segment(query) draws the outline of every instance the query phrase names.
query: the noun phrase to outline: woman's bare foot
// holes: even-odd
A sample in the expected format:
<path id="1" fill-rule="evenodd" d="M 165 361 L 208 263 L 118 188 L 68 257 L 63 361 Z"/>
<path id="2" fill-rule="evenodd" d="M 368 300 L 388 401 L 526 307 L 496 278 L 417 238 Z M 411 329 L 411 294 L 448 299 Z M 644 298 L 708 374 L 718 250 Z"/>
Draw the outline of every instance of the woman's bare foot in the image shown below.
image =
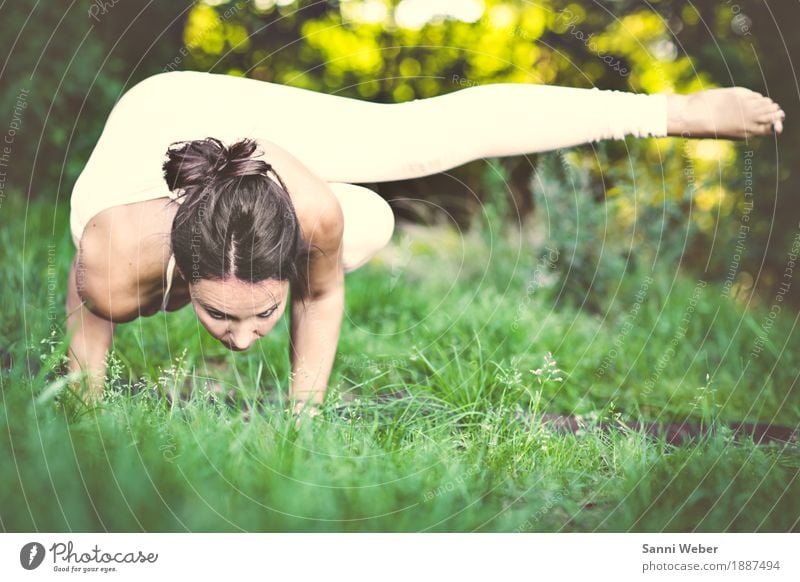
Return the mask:
<path id="1" fill-rule="evenodd" d="M 687 95 L 668 94 L 668 135 L 697 138 L 744 139 L 751 137 L 769 135 L 774 131 L 778 134 L 782 133 L 785 114 L 778 104 L 757 92 L 741 87 L 708 89 Z"/>

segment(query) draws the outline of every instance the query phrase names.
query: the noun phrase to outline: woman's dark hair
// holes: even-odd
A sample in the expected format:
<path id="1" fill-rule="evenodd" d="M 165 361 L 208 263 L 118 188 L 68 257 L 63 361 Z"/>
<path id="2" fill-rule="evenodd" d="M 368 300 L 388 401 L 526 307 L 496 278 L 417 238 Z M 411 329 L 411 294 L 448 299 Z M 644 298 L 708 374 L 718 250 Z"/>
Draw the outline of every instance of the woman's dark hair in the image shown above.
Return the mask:
<path id="1" fill-rule="evenodd" d="M 209 137 L 205 139 L 172 143 L 167 152 L 168 159 L 163 164 L 164 177 L 170 190 L 177 191 L 182 203 L 174 218 L 171 233 L 171 244 L 176 263 L 183 274 L 193 282 L 202 279 L 220 280 L 229 276 L 255 283 L 268 279 L 288 280 L 295 296 L 304 300 L 308 295 L 308 274 L 309 248 L 303 238 L 299 222 L 286 186 L 269 163 L 250 157 L 256 149 L 256 142 L 247 138 L 227 147 L 218 139 Z M 267 175 L 271 172 L 277 182 Z"/>

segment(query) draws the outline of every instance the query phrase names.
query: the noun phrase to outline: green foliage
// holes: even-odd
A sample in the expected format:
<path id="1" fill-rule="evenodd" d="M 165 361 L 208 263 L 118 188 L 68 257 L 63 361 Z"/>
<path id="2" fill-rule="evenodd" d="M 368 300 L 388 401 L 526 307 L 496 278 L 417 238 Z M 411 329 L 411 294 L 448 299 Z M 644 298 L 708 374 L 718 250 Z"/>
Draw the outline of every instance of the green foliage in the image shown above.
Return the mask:
<path id="1" fill-rule="evenodd" d="M 542 261 L 548 252 L 521 242 L 514 230 L 494 231 L 491 241 L 477 228 L 459 235 L 469 268 L 450 249 L 445 234 L 420 236 L 408 262 L 376 261 L 349 275 L 345 326 L 323 415 L 296 425 L 285 409 L 286 343 L 283 329 L 242 355 L 206 349 L 206 336 L 189 309 L 120 326 L 111 360 L 108 385 L 101 405 L 87 408 L 67 393 L 55 367 L 66 345 L 50 330 L 62 328 L 63 282 L 71 253 L 61 211 L 57 231 L 65 234 L 50 247 L 31 243 L 20 257 L 28 265 L 46 265 L 52 252 L 54 272 L 5 265 L 0 301 L 20 307 L 2 315 L 4 367 L 0 373 L 0 454 L 10 462 L 0 464 L 0 521 L 6 531 L 592 531 L 789 531 L 797 528 L 799 463 L 795 447 L 761 447 L 733 439 L 720 423 L 743 419 L 793 424 L 800 413 L 792 390 L 799 369 L 792 353 L 768 348 L 756 357 L 752 349 L 766 312 L 760 307 L 748 313 L 707 284 L 688 312 L 697 282 L 658 267 L 641 301 L 636 298 L 644 273 L 624 277 L 604 319 L 559 301 L 560 287 Z M 691 445 L 673 446 L 631 430 L 601 432 L 599 421 L 646 420 L 701 422 L 717 432 Z M 46 240 L 52 227 L 42 202 L 33 202 L 25 229 L 30 239 Z M 574 414 L 584 426 L 578 435 L 558 434 L 542 415 L 555 412 Z M 776 320 L 768 339 L 777 347 L 792 341 L 791 316 Z M 3 249 L 22 238 L 23 223 L 0 231 Z M 8 211 L 22 211 L 13 197 Z"/>
<path id="2" fill-rule="evenodd" d="M 611 297 L 620 279 L 625 275 L 633 255 L 629 239 L 615 227 L 615 222 L 609 204 L 598 204 L 592 197 L 592 188 L 589 175 L 585 168 L 577 167 L 566 153 L 559 151 L 542 157 L 537 168 L 534 190 L 539 211 L 538 221 L 550 245 L 558 251 L 557 269 L 560 274 L 560 296 L 574 305 L 598 312 L 603 310 L 605 300 Z"/>

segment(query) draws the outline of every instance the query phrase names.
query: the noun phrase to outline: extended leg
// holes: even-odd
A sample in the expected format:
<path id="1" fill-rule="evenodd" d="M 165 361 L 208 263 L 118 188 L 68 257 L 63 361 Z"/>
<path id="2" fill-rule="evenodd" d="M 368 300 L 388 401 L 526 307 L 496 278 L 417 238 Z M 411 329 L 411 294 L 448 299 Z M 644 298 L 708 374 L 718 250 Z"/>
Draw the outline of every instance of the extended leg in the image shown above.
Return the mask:
<path id="1" fill-rule="evenodd" d="M 228 141 L 247 136 L 263 137 L 290 151 L 320 177 L 330 182 L 379 182 L 415 178 L 448 170 L 476 159 L 541 152 L 604 139 L 675 135 L 704 136 L 739 137 L 758 120 L 761 136 L 782 113 L 772 101 L 744 88 L 705 91 L 688 96 L 647 95 L 616 91 L 518 83 L 499 83 L 464 88 L 439 96 L 396 104 L 382 104 L 241 77 L 186 71 L 156 75 L 132 90 L 132 102 L 143 101 L 138 113 L 160 111 L 162 119 L 150 121 L 151 131 L 187 137 L 213 135 Z"/>
<path id="2" fill-rule="evenodd" d="M 619 91 L 514 83 L 501 83 L 470 87 L 435 97 L 396 104 L 382 104 L 304 91 L 297 104 L 309 133 L 298 131 L 297 121 L 289 115 L 285 121 L 288 126 L 273 122 L 271 128 L 274 141 L 294 151 L 310 168 L 329 181 L 354 182 L 377 182 L 415 178 L 445 171 L 477 159 L 542 152 L 605 139 L 621 139 L 628 135 L 639 137 L 664 136 L 742 138 L 770 134 L 773 124 L 779 133 L 784 112 L 770 99 L 744 88 L 713 89 L 688 95 L 638 94 Z"/>
<path id="3" fill-rule="evenodd" d="M 130 118 L 139 122 L 146 111 L 149 131 L 188 137 L 211 135 L 227 141 L 247 136 L 265 138 L 288 150 L 319 176 L 330 182 L 379 182 L 414 178 L 441 172 L 480 158 L 541 152 L 598 140 L 630 136 L 667 136 L 667 96 L 519 83 L 499 83 L 464 88 L 439 96 L 396 104 L 383 104 L 240 77 L 188 71 L 155 75 L 132 89 L 125 97 L 132 105 Z"/>
<path id="4" fill-rule="evenodd" d="M 314 98 L 315 108 L 304 108 L 303 123 L 310 133 L 299 132 L 296 124 L 291 128 L 273 120 L 269 138 L 296 154 L 307 166 L 330 182 L 378 182 L 415 178 L 445 171 L 477 159 L 542 152 L 598 140 L 632 136 L 667 136 L 667 101 L 665 95 L 639 95 L 630 93 L 526 84 L 505 83 L 470 87 L 440 96 L 397 104 L 380 104 L 326 95 Z"/>

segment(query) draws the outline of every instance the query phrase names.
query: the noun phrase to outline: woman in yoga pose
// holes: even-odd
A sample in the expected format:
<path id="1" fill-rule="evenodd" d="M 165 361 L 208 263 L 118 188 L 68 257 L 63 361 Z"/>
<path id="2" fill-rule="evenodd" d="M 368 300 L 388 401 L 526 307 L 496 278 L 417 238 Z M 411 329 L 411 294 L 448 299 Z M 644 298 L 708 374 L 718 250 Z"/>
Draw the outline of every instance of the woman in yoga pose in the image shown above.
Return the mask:
<path id="1" fill-rule="evenodd" d="M 745 88 L 715 89 L 687 95 L 646 94 L 509 83 L 468 87 L 445 95 L 397 104 L 380 104 L 250 79 L 202 72 L 182 71 L 157 74 L 133 86 L 116 104 L 71 196 L 70 227 L 77 250 L 69 273 L 67 311 L 70 370 L 86 372 L 86 398 L 101 395 L 107 356 L 116 324 L 191 304 L 207 332 L 232 350 L 242 351 L 270 331 L 290 306 L 292 376 L 289 393 L 295 410 L 323 399 L 336 351 L 344 306 L 344 274 L 361 266 L 390 240 L 395 223 L 389 205 L 375 193 L 349 182 L 395 181 L 434 174 L 480 158 L 528 154 L 629 135 L 741 138 L 782 132 L 783 111 L 771 100 Z"/>

